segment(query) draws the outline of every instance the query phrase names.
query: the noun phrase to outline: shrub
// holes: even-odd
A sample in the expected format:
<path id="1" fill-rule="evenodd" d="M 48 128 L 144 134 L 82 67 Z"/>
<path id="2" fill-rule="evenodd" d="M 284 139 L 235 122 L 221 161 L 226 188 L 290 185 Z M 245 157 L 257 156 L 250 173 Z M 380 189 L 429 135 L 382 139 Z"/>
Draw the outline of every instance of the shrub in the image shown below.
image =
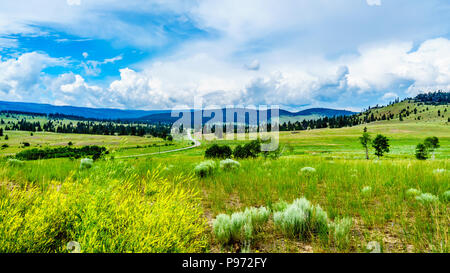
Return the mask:
<path id="1" fill-rule="evenodd" d="M 254 158 L 258 157 L 259 153 L 261 153 L 261 144 L 260 140 L 254 140 L 250 142 L 244 145 L 245 146 L 238 145 L 233 152 L 233 156 L 236 158 L 242 158 L 240 159 L 251 158 L 249 157 Z"/>
<path id="2" fill-rule="evenodd" d="M 447 169 L 435 169 L 434 171 L 433 169 L 433 174 L 441 174 L 447 171 L 445 170 Z"/>
<path id="3" fill-rule="evenodd" d="M 423 193 L 418 196 L 416 196 L 416 200 L 423 204 L 429 204 L 434 203 L 439 201 L 439 198 L 436 196 L 430 193 Z"/>
<path id="4" fill-rule="evenodd" d="M 315 173 L 316 171 L 316 169 L 312 167 L 303 167 L 301 170 L 301 172 L 306 173 Z"/>
<path id="5" fill-rule="evenodd" d="M 250 240 L 252 236 L 253 232 L 253 227 L 251 221 L 251 219 L 249 215 L 242 212 L 236 212 L 231 215 L 231 239 L 236 242 L 248 240 Z"/>
<path id="6" fill-rule="evenodd" d="M 216 167 L 216 163 L 214 161 L 210 160 L 206 161 L 204 161 L 198 164 L 194 169 L 195 174 L 201 177 L 205 177 L 213 173 Z"/>
<path id="7" fill-rule="evenodd" d="M 231 216 L 224 214 L 219 214 L 213 221 L 213 231 L 217 240 L 223 244 L 227 244 L 231 242 L 249 242 L 253 237 L 254 231 L 259 231 L 263 225 L 268 221 L 271 212 L 265 207 L 256 208 L 252 207 L 250 208 L 246 208 L 244 212 L 234 212 Z"/>
<path id="8" fill-rule="evenodd" d="M 4 144 L 0 147 L 3 149 L 5 149 L 9 147 L 9 145 L 8 144 Z"/>
<path id="9" fill-rule="evenodd" d="M 230 170 L 240 168 L 240 163 L 237 161 L 231 159 L 228 159 L 220 161 L 220 168 L 226 170 Z"/>
<path id="10" fill-rule="evenodd" d="M 442 194 L 442 197 L 443 201 L 448 202 L 450 201 L 450 190 L 445 192 Z"/>
<path id="11" fill-rule="evenodd" d="M 79 148 L 75 148 L 66 146 L 64 147 L 39 149 L 37 148 L 26 150 L 16 154 L 16 158 L 22 160 L 34 160 L 56 158 L 73 157 L 78 158 L 90 156 L 93 156 L 94 160 L 100 158 L 103 154 L 107 154 L 106 148 L 98 146 L 86 146 Z"/>
<path id="12" fill-rule="evenodd" d="M 335 222 L 330 225 L 330 227 L 333 231 L 333 237 L 338 247 L 342 248 L 347 246 L 349 242 L 349 235 L 352 225 L 352 219 L 347 217 L 345 218 L 339 219 L 335 219 Z"/>
<path id="13" fill-rule="evenodd" d="M 205 158 L 221 158 L 223 159 L 231 157 L 232 153 L 232 151 L 230 147 L 226 145 L 222 146 L 217 145 L 219 144 L 215 144 L 210 147 L 206 149 L 205 154 Z"/>
<path id="14" fill-rule="evenodd" d="M 421 194 L 421 191 L 413 188 L 411 188 L 406 191 L 406 195 L 409 196 L 413 197 L 417 196 Z"/>
<path id="15" fill-rule="evenodd" d="M 246 208 L 244 212 L 245 216 L 250 218 L 251 223 L 254 229 L 260 229 L 263 225 L 265 223 L 268 221 L 270 215 L 270 211 L 266 208 L 262 206 L 263 207 L 255 208 L 257 207 Z"/>
<path id="16" fill-rule="evenodd" d="M 231 218 L 229 215 L 225 214 L 219 214 L 213 221 L 213 231 L 217 240 L 221 243 L 224 244 L 228 243 L 231 237 Z"/>
<path id="17" fill-rule="evenodd" d="M 361 190 L 362 194 L 367 195 L 368 195 L 372 192 L 372 188 L 370 186 L 366 186 Z"/>
<path id="18" fill-rule="evenodd" d="M 288 206 L 289 205 L 286 201 L 282 200 L 279 200 L 279 201 L 272 205 L 272 211 L 277 212 L 285 210 Z"/>
<path id="19" fill-rule="evenodd" d="M 292 236 L 309 237 L 312 233 L 323 235 L 327 234 L 328 230 L 328 218 L 326 213 L 318 206 L 313 206 L 306 198 L 302 198 L 296 200 L 283 211 L 274 213 L 274 225 L 288 235 Z"/>
<path id="20" fill-rule="evenodd" d="M 11 158 L 10 157 L 7 161 L 7 164 L 11 166 L 18 167 L 23 166 L 25 163 L 22 161 L 17 159 Z"/>
<path id="21" fill-rule="evenodd" d="M 83 158 L 85 159 L 81 159 L 80 168 L 81 169 L 90 169 L 93 165 L 94 162 L 93 159 L 87 158 Z"/>

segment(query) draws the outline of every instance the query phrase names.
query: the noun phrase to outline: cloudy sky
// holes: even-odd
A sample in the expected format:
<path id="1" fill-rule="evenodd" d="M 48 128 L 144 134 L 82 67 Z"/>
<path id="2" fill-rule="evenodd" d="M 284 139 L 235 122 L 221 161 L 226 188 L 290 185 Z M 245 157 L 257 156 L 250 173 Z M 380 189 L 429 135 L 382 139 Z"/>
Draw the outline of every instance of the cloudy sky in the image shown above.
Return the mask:
<path id="1" fill-rule="evenodd" d="M 0 0 L 0 100 L 50 103 L 58 105 L 66 105 L 131 109 L 167 109 L 179 105 L 192 106 L 194 96 L 201 96 L 207 104 L 222 105 L 276 104 L 292 110 L 313 107 L 328 107 L 359 110 L 370 105 L 387 103 L 397 97 L 403 98 L 425 91 L 450 88 L 450 0 L 221 0 L 199 1 L 177 0 Z"/>

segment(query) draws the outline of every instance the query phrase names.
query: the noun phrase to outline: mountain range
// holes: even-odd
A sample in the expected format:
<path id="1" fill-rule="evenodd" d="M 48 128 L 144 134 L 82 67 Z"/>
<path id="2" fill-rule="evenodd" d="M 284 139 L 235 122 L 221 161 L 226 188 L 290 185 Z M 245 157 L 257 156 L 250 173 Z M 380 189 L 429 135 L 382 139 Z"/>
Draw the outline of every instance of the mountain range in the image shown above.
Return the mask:
<path id="1" fill-rule="evenodd" d="M 0 101 L 0 111 L 12 111 L 42 114 L 61 114 L 71 116 L 77 116 L 87 118 L 106 120 L 132 120 L 139 121 L 162 122 L 171 122 L 176 121 L 179 117 L 171 117 L 171 110 L 127 110 L 104 108 L 96 108 L 65 106 L 58 106 L 46 104 L 19 102 L 14 102 Z M 325 108 L 312 108 L 296 112 L 291 112 L 286 110 L 280 109 L 279 113 L 280 117 L 280 120 L 302 120 L 308 118 L 313 118 L 349 115 L 355 114 L 355 112 L 350 111 Z M 239 113 L 245 110 L 237 108 L 233 110 Z M 199 110 L 186 110 L 186 112 L 190 111 L 192 115 Z M 222 109 L 224 119 L 226 116 L 226 110 Z M 270 119 L 271 114 L 269 110 L 267 114 L 269 119 Z"/>

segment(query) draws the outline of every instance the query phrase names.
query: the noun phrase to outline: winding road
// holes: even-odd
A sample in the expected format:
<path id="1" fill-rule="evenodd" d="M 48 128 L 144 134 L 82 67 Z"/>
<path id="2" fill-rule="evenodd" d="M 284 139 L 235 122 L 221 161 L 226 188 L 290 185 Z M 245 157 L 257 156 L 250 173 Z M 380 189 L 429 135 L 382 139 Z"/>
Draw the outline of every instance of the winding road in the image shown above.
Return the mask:
<path id="1" fill-rule="evenodd" d="M 197 140 L 192 137 L 191 130 L 188 130 L 187 134 L 188 138 L 190 141 L 194 142 L 194 145 L 188 147 L 180 148 L 172 150 L 165 151 L 159 152 L 150 153 L 135 155 L 124 156 L 116 157 L 114 157 L 118 159 L 127 158 L 143 157 L 145 156 L 156 155 L 161 154 L 174 152 L 186 150 L 191 149 L 197 147 L 201 145 L 201 142 Z"/>

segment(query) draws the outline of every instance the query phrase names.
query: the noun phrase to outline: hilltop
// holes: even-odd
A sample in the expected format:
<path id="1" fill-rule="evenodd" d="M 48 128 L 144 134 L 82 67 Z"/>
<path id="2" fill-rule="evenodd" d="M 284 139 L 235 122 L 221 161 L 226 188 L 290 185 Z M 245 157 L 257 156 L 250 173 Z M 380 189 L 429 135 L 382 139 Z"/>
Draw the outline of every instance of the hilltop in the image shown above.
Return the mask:
<path id="1" fill-rule="evenodd" d="M 450 101 L 450 93 L 438 91 L 433 93 L 421 94 L 413 98 L 408 98 L 401 101 L 397 100 L 385 106 L 379 106 L 371 108 L 357 115 L 362 122 L 390 121 L 404 121 L 427 122 L 450 123 L 450 117 L 449 107 Z"/>

